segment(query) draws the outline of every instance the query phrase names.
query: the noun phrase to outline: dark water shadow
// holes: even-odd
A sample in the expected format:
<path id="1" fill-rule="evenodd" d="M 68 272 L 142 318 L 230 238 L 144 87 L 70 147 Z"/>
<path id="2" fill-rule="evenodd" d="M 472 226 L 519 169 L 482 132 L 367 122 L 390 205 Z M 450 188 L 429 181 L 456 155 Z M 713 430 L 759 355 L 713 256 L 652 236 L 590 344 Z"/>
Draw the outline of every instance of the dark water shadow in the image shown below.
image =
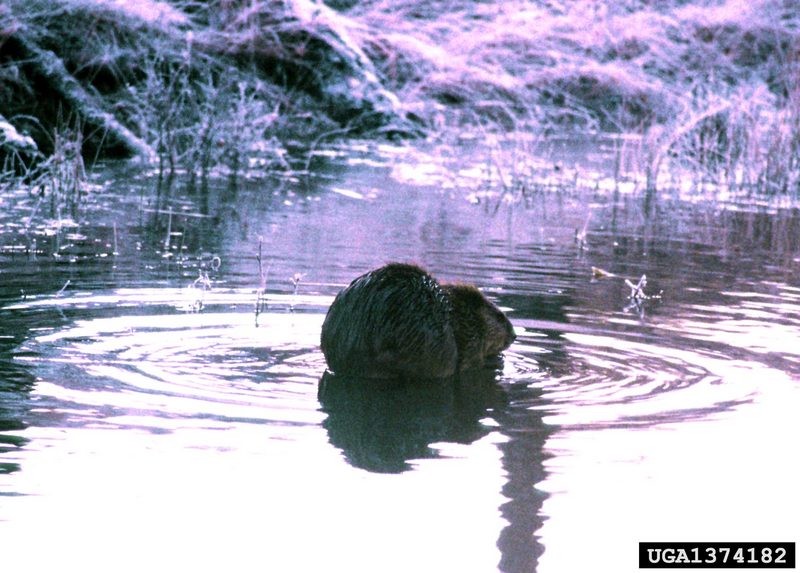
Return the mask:
<path id="1" fill-rule="evenodd" d="M 534 407 L 543 403 L 542 390 L 529 388 L 527 384 L 519 384 L 506 389 L 507 407 L 498 410 L 493 416 L 507 440 L 498 446 L 502 454 L 502 464 L 506 478 L 501 493 L 509 500 L 499 508 L 507 524 L 500 533 L 497 544 L 502 554 L 498 569 L 505 573 L 526 573 L 535 572 L 539 560 L 545 549 L 536 536 L 536 532 L 543 526 L 544 518 L 541 513 L 542 505 L 547 496 L 544 491 L 536 489 L 536 485 L 545 479 L 546 473 L 543 463 L 548 456 L 545 452 L 545 442 L 557 428 L 543 423 L 544 410 Z"/>
<path id="2" fill-rule="evenodd" d="M 30 407 L 29 398 L 29 392 L 35 382 L 33 376 L 17 364 L 0 348 L 0 474 L 6 474 L 21 471 L 20 463 L 3 458 L 8 455 L 14 456 L 21 449 L 25 447 L 29 440 L 14 433 L 27 429 L 26 418 Z M 0 495 L 5 495 L 10 492 L 0 491 Z"/>
<path id="3" fill-rule="evenodd" d="M 507 524 L 500 533 L 496 544 L 502 555 L 497 569 L 505 573 L 531 573 L 537 570 L 539 560 L 546 549 L 537 536 L 545 520 L 541 508 L 548 494 L 535 486 L 545 480 L 547 474 L 544 463 L 551 455 L 546 452 L 545 446 L 548 440 L 560 427 L 553 424 L 546 424 L 543 419 L 549 410 L 544 390 L 523 375 L 503 385 L 505 403 L 491 414 L 505 440 L 499 446 L 505 478 L 501 493 L 508 500 L 499 508 Z M 570 328 L 567 308 L 572 304 L 573 298 L 567 294 L 545 296 L 531 293 L 521 294 L 506 293 L 501 303 L 514 309 L 509 318 L 519 326 L 524 322 L 527 328 L 536 332 L 535 346 L 540 350 L 536 356 L 539 372 L 545 374 L 547 378 L 557 378 L 566 374 L 574 368 L 564 335 Z M 525 321 L 517 317 L 527 317 Z"/>
<path id="4" fill-rule="evenodd" d="M 488 369 L 470 373 L 453 379 L 430 381 L 378 381 L 339 376 L 326 372 L 320 380 L 319 400 L 328 416 L 323 425 L 328 433 L 331 444 L 342 450 L 349 463 L 355 467 L 381 473 L 397 473 L 412 469 L 411 460 L 438 457 L 436 450 L 430 444 L 437 442 L 471 443 L 488 434 L 493 429 L 480 422 L 489 412 L 505 406 L 505 395 L 496 382 L 496 372 Z"/>

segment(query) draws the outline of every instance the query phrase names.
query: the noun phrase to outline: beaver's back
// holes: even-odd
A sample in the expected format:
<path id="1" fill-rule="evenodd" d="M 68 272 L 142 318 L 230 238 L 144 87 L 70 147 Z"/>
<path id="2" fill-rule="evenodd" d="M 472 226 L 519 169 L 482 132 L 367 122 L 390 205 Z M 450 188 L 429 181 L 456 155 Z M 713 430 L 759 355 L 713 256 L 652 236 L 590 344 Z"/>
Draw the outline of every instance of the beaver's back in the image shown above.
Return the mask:
<path id="1" fill-rule="evenodd" d="M 432 276 L 417 266 L 405 264 L 393 263 L 360 276 L 337 295 L 328 312 L 322 327 L 321 347 L 329 367 L 335 373 L 372 378 L 440 378 L 456 374 L 458 363 L 458 351 L 451 319 L 452 308 L 447 293 Z"/>

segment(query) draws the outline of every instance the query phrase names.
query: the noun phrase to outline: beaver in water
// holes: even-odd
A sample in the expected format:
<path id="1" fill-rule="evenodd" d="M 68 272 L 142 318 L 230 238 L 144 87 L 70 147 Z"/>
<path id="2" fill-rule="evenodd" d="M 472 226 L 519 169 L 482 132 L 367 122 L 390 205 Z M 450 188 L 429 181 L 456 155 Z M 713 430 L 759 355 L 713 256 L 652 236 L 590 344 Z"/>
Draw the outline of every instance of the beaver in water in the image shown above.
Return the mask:
<path id="1" fill-rule="evenodd" d="M 337 374 L 367 378 L 398 379 L 421 378 L 445 378 L 465 370 L 480 368 L 510 345 L 515 338 L 513 327 L 504 313 L 473 286 L 462 284 L 441 284 L 423 269 L 411 264 L 392 263 L 358 277 L 338 294 L 328 311 L 322 327 L 321 347 L 330 370 Z"/>

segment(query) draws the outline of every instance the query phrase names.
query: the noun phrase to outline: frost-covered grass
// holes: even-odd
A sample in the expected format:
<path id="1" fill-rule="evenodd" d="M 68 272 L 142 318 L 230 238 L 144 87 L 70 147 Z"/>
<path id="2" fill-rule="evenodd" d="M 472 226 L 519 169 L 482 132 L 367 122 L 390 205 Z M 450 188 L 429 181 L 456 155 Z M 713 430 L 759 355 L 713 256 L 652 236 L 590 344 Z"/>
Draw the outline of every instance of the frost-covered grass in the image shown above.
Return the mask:
<path id="1" fill-rule="evenodd" d="M 633 132 L 643 136 L 633 162 L 651 190 L 678 172 L 733 189 L 759 193 L 800 195 L 800 12 L 794 3 L 775 0 L 670 1 L 646 2 L 512 0 L 508 2 L 472 2 L 465 0 L 430 2 L 376 0 L 358 3 L 348 14 L 362 24 L 362 41 L 398 94 L 432 124 L 473 131 L 475 125 L 555 133 L 567 130 Z"/>
<path id="2" fill-rule="evenodd" d="M 80 143 L 87 158 L 125 153 L 111 143 L 108 133 L 81 120 L 87 112 L 110 116 L 146 146 L 164 174 L 186 173 L 193 178 L 216 173 L 263 173 L 287 168 L 287 148 L 340 127 L 327 113 L 316 113 L 314 98 L 277 80 L 262 68 L 272 65 L 245 44 L 253 26 L 252 2 L 247 11 L 223 0 L 202 4 L 187 1 L 171 3 L 148 0 L 11 0 L 0 7 L 0 113 L 21 132 L 34 138 L 41 156 L 48 157 L 56 152 L 55 139 L 64 124 L 87 126 Z M 52 75 L 46 76 L 48 62 L 36 60 L 42 53 L 62 65 Z M 273 44 L 276 53 L 288 48 L 275 37 Z M 36 57 L 24 52 L 26 46 L 34 46 Z M 36 153 L 31 162 L 39 162 L 43 159 Z M 263 35 L 272 37 L 265 23 Z M 276 7 L 275 21 L 283 17 Z M 17 173 L 21 159 L 15 154 Z"/>
<path id="3" fill-rule="evenodd" d="M 358 3 L 348 14 L 361 24 L 362 39 L 370 54 L 381 63 L 384 75 L 408 101 L 431 107 L 431 99 L 449 108 L 458 103 L 469 114 L 508 111 L 521 118 L 563 124 L 577 124 L 592 129 L 627 129 L 671 119 L 698 90 L 725 91 L 749 83 L 763 84 L 775 93 L 784 92 L 788 66 L 799 41 L 800 13 L 792 3 L 775 0 L 729 0 L 721 2 L 613 2 L 609 0 L 552 2 L 525 0 L 498 2 L 445 1 L 425 3 L 399 0 L 377 0 Z"/>

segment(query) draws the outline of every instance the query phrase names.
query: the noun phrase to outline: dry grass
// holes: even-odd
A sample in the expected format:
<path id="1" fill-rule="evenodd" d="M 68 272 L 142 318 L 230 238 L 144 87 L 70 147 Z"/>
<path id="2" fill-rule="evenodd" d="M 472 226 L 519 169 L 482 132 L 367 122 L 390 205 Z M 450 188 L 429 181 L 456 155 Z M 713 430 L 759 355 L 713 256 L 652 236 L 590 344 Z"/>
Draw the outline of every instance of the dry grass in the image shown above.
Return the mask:
<path id="1" fill-rule="evenodd" d="M 422 5 L 416 2 L 364 2 L 349 14 L 362 25 L 362 41 L 373 58 L 381 62 L 384 75 L 408 99 L 423 108 L 430 108 L 429 98 L 474 109 L 498 99 L 527 116 L 563 124 L 570 121 L 592 128 L 630 129 L 641 124 L 664 121 L 681 108 L 693 83 L 703 82 L 733 85 L 755 78 L 775 88 L 783 69 L 783 56 L 797 43 L 799 15 L 789 4 L 775 0 L 739 1 L 679 6 L 679 2 L 661 2 L 661 11 L 638 3 L 621 4 L 601 1 L 551 3 L 518 0 L 500 3 L 440 2 Z"/>
<path id="2" fill-rule="evenodd" d="M 322 90 L 349 96 L 365 85 L 341 80 L 345 77 L 379 78 L 384 88 L 374 106 L 399 106 L 420 119 L 430 133 L 447 135 L 464 131 L 533 131 L 544 134 L 569 130 L 641 132 L 644 143 L 639 159 L 650 189 L 665 175 L 679 168 L 735 189 L 769 193 L 797 193 L 798 87 L 795 81 L 800 50 L 800 11 L 784 0 L 650 1 L 513 0 L 509 2 L 374 0 L 353 3 L 341 14 L 307 0 L 212 0 L 206 3 L 98 0 L 12 0 L 0 8 L 0 41 L 22 29 L 41 46 L 58 54 L 68 71 L 99 97 L 120 120 L 156 150 L 164 172 L 184 171 L 205 177 L 215 169 L 232 172 L 259 165 L 265 171 L 287 167 L 287 148 L 318 140 L 324 133 L 340 135 L 353 132 L 353 111 L 336 98 L 319 99 Z M 39 89 L 14 64 L 0 58 L 0 94 L 11 104 L 1 113 L 32 134 L 47 127 L 47 122 L 25 122 L 23 100 Z M 333 58 L 320 47 L 333 43 Z M 54 118 L 59 110 L 44 110 Z"/>
<path id="3" fill-rule="evenodd" d="M 798 71 L 800 52 L 800 13 L 793 4 L 776 0 L 697 2 L 561 2 L 522 0 L 499 3 L 478 3 L 454 0 L 427 4 L 379 0 L 360 3 L 347 14 L 360 24 L 360 41 L 404 101 L 439 129 L 474 129 L 475 125 L 549 133 L 573 129 L 592 132 L 608 130 L 643 134 L 637 160 L 649 190 L 679 171 L 736 191 L 798 194 Z"/>

